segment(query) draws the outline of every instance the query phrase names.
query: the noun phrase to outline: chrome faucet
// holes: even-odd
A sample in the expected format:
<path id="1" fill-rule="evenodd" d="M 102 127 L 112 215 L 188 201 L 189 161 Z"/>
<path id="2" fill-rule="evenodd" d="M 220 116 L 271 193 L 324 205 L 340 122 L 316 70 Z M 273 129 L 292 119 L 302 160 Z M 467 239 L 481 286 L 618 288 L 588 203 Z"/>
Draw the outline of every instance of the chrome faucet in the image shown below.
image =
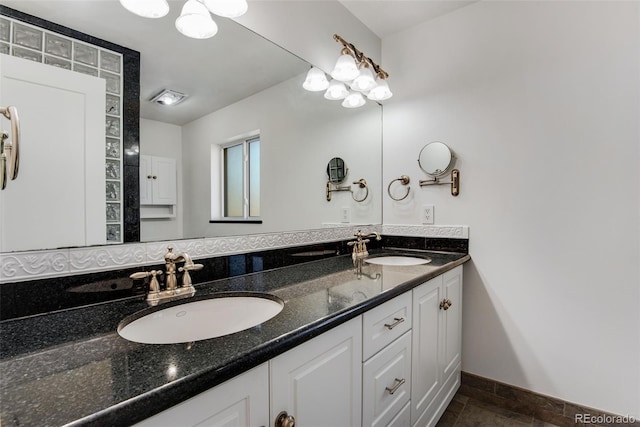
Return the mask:
<path id="1" fill-rule="evenodd" d="M 359 229 L 355 236 L 356 240 L 347 243 L 348 246 L 353 246 L 352 258 L 354 266 L 358 274 L 362 274 L 362 266 L 365 260 L 369 254 L 365 243 L 369 243 L 371 238 L 375 237 L 376 240 L 381 240 L 381 235 L 377 232 L 375 232 L 365 235 Z"/>
<path id="2" fill-rule="evenodd" d="M 177 254 L 173 252 L 173 247 L 168 245 L 167 252 L 164 257 L 165 261 L 166 277 L 164 290 L 162 290 L 158 281 L 157 277 L 164 273 L 159 270 L 153 270 L 149 272 L 138 272 L 129 276 L 133 279 L 142 279 L 147 277 L 151 277 L 149 288 L 146 298 L 148 304 L 154 306 L 163 301 L 192 296 L 196 293 L 193 286 L 189 272 L 199 270 L 203 268 L 203 264 L 194 264 L 191 258 L 187 253 Z M 182 278 L 182 283 L 178 287 L 177 275 L 177 271 L 183 273 Z M 177 268 L 176 263 L 184 262 L 183 266 Z"/>

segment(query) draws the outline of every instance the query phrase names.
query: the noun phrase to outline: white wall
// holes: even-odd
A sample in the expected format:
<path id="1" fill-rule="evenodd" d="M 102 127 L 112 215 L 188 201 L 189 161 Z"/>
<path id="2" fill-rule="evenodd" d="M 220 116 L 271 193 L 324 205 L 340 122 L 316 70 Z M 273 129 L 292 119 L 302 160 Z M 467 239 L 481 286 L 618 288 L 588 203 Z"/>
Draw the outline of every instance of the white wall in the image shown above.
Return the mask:
<path id="1" fill-rule="evenodd" d="M 183 143 L 185 191 L 185 236 L 223 236 L 321 228 L 324 223 L 339 223 L 341 208 L 348 207 L 351 211 L 351 222 L 357 224 L 381 224 L 381 134 L 382 116 L 380 106 L 371 103 L 358 109 L 345 109 L 337 103 L 325 100 L 320 93 L 305 92 L 302 88 L 303 74 L 183 126 Z M 211 176 L 219 177 L 219 161 L 211 161 L 211 144 L 223 144 L 255 130 L 259 130 L 261 138 L 261 217 L 263 224 L 208 224 L 211 217 Z M 327 178 L 326 167 L 330 159 L 337 156 L 343 158 L 349 167 L 348 184 L 363 177 L 369 184 L 369 195 L 363 203 L 356 203 L 347 192 L 335 193 L 331 202 L 327 202 L 325 196 Z"/>
<path id="2" fill-rule="evenodd" d="M 177 210 L 175 218 L 159 219 L 141 219 L 140 226 L 141 241 L 167 240 L 181 238 L 183 237 L 183 197 L 182 158 L 182 127 L 162 122 L 140 118 L 140 154 L 172 158 L 176 159 L 177 167 Z"/>
<path id="3" fill-rule="evenodd" d="M 461 174 L 461 196 L 453 198 L 446 187 L 413 188 L 413 199 L 403 204 L 384 199 L 384 224 L 418 224 L 419 206 L 434 203 L 436 224 L 469 224 L 471 263 L 466 267 L 463 336 L 463 370 L 573 402 L 621 414 L 640 416 L 640 184 L 639 180 L 640 56 L 640 3 L 633 2 L 482 2 L 474 4 L 382 40 L 384 68 L 389 71 L 395 96 L 384 104 L 384 184 L 404 173 L 415 181 L 424 177 L 415 160 L 422 145 L 435 139 L 449 144 L 458 155 Z"/>

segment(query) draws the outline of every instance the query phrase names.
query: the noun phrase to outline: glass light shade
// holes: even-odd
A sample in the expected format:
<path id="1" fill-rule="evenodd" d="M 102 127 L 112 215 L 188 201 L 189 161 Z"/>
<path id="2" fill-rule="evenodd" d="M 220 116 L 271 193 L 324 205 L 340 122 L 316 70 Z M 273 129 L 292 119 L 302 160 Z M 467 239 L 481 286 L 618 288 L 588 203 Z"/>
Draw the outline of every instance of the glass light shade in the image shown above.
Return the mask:
<path id="1" fill-rule="evenodd" d="M 366 102 L 364 99 L 363 95 L 359 92 L 354 91 L 350 91 L 349 93 L 342 103 L 342 106 L 348 108 L 357 108 L 363 106 Z"/>
<path id="2" fill-rule="evenodd" d="M 216 34 L 218 30 L 217 24 L 213 20 L 208 10 L 203 4 L 196 0 L 188 0 L 184 5 L 182 9 L 181 14 L 175 21 L 175 25 L 179 32 L 191 38 L 202 39 L 210 38 Z"/>
<path id="3" fill-rule="evenodd" d="M 377 78 L 377 85 L 371 90 L 367 96 L 371 100 L 376 101 L 380 101 L 388 99 L 392 97 L 392 93 L 389 88 L 388 84 L 385 79 Z"/>
<path id="4" fill-rule="evenodd" d="M 129 11 L 139 16 L 150 18 L 159 18 L 167 15 L 170 9 L 166 0 L 119 0 L 122 6 Z"/>
<path id="5" fill-rule="evenodd" d="M 204 0 L 204 4 L 210 12 L 223 17 L 233 18 L 238 17 L 246 13 L 248 9 L 248 5 L 246 0 Z"/>
<path id="6" fill-rule="evenodd" d="M 306 78 L 303 84 L 303 88 L 309 91 L 321 91 L 325 90 L 329 87 L 329 83 L 324 72 L 316 67 L 312 67 L 307 74 Z"/>
<path id="7" fill-rule="evenodd" d="M 348 95 L 348 91 L 343 83 L 337 80 L 332 79 L 324 95 L 324 98 L 330 100 L 339 100 L 344 99 Z"/>
<path id="8" fill-rule="evenodd" d="M 353 80 L 359 75 L 359 71 L 354 59 L 351 55 L 347 54 L 342 54 L 338 59 L 334 68 L 331 73 L 331 77 L 337 80 L 344 82 L 348 82 Z"/>
<path id="9" fill-rule="evenodd" d="M 360 70 L 358 75 L 351 84 L 351 88 L 358 91 L 363 92 L 368 92 L 375 87 L 376 83 L 373 74 L 371 70 L 368 66 L 363 66 Z"/>

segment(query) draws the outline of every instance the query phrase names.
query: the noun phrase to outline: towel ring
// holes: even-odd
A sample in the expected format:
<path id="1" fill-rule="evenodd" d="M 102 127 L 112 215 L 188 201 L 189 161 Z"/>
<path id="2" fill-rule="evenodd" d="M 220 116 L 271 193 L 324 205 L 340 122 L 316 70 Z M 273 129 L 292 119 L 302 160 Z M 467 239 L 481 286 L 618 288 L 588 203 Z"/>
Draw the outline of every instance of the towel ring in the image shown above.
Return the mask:
<path id="1" fill-rule="evenodd" d="M 357 181 L 352 182 L 354 183 L 352 184 L 357 184 L 360 188 L 364 188 L 366 190 L 365 193 L 364 197 L 361 199 L 357 199 L 355 196 L 355 192 L 351 190 L 351 194 L 353 199 L 357 202 L 363 202 L 368 196 L 368 192 L 369 192 L 367 184 L 365 179 L 361 179 Z"/>
<path id="2" fill-rule="evenodd" d="M 410 186 L 407 187 L 407 189 L 406 193 L 403 197 L 399 198 L 394 197 L 391 192 L 390 190 L 393 183 L 397 181 L 400 181 L 402 185 L 406 186 L 407 185 L 408 185 L 410 181 L 410 177 L 406 175 L 402 175 L 401 177 L 393 180 L 389 183 L 387 191 L 388 191 L 389 197 L 393 200 L 397 201 L 401 201 L 407 198 L 410 192 Z"/>

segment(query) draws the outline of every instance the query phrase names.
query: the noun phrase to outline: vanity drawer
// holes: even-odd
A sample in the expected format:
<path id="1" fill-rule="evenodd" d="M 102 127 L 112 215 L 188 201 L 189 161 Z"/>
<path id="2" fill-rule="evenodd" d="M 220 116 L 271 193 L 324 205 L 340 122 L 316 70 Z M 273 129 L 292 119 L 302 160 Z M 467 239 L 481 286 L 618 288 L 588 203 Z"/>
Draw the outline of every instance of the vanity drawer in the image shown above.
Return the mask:
<path id="1" fill-rule="evenodd" d="M 386 426 L 392 422 L 410 400 L 411 380 L 411 332 L 406 333 L 366 362 L 363 366 L 363 393 L 362 397 L 363 413 L 363 426 Z"/>
<path id="2" fill-rule="evenodd" d="M 363 314 L 363 361 L 365 361 L 387 345 L 411 329 L 412 315 L 412 307 L 411 292 L 407 292 Z"/>

